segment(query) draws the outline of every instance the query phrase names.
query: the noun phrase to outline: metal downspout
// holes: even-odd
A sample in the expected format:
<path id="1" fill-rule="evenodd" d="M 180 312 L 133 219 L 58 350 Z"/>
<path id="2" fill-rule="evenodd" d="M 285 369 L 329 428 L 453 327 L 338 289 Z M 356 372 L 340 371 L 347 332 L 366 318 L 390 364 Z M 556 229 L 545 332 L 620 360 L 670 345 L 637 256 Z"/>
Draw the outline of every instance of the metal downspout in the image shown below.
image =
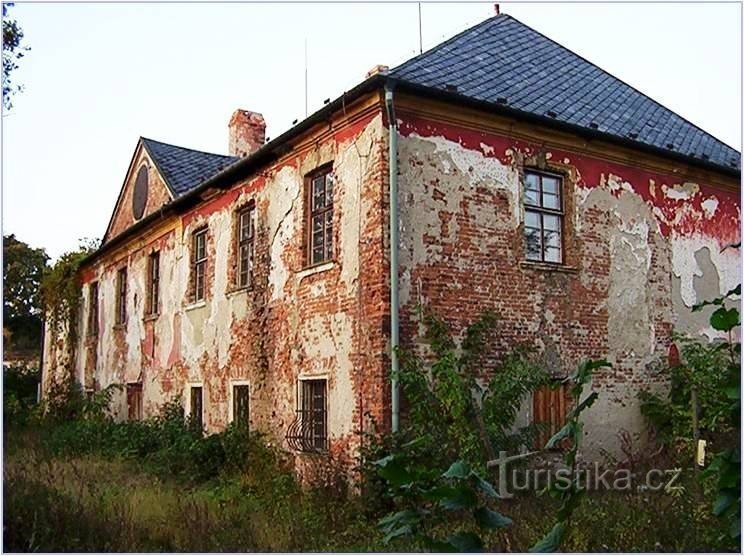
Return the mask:
<path id="1" fill-rule="evenodd" d="M 398 195 L 397 124 L 395 116 L 393 101 L 393 89 L 387 84 L 385 90 L 385 101 L 388 119 L 389 139 L 389 226 L 390 248 L 390 308 L 391 342 L 391 428 L 393 433 L 399 432 L 399 386 L 398 382 L 399 362 L 398 356 L 399 336 L 399 294 L 398 261 L 399 232 L 398 223 Z"/>

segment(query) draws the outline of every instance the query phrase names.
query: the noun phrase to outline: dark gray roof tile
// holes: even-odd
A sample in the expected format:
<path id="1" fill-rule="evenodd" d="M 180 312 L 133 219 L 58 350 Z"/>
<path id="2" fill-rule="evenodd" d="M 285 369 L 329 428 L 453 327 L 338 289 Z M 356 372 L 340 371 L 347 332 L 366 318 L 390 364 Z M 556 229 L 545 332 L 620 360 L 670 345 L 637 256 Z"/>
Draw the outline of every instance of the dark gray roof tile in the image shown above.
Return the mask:
<path id="1" fill-rule="evenodd" d="M 632 87 L 510 16 L 503 14 L 486 20 L 393 69 L 389 75 L 402 81 L 443 91 L 448 86 L 456 86 L 458 94 L 477 100 L 497 104 L 497 99 L 505 96 L 509 107 L 525 112 L 544 116 L 550 112 L 555 113 L 555 120 L 601 131 L 614 136 L 703 160 L 702 154 L 706 153 L 709 162 L 729 168 L 732 160 L 736 161 L 734 168 L 740 169 L 740 153 Z"/>
<path id="2" fill-rule="evenodd" d="M 232 163 L 238 160 L 238 157 L 214 154 L 172 145 L 145 138 L 141 138 L 144 146 L 164 179 L 176 198 L 182 196 L 198 186 L 207 179 L 213 176 Z"/>

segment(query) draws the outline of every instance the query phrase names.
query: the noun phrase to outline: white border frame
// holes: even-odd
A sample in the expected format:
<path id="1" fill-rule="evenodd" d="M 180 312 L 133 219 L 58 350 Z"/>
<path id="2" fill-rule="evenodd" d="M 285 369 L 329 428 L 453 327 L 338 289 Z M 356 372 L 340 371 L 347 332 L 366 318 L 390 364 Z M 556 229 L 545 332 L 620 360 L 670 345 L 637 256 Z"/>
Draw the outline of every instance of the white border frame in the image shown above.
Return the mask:
<path id="1" fill-rule="evenodd" d="M 185 385 L 183 394 L 184 404 L 184 418 L 188 420 L 191 416 L 190 395 L 192 387 L 202 387 L 202 425 L 206 428 L 205 417 L 206 411 L 204 385 L 202 381 L 195 381 L 193 382 L 187 382 Z"/>
<path id="2" fill-rule="evenodd" d="M 228 404 L 228 424 L 234 423 L 234 400 L 233 396 L 234 386 L 248 386 L 249 406 L 248 420 L 250 426 L 252 415 L 252 394 L 251 381 L 248 379 L 229 379 Z"/>

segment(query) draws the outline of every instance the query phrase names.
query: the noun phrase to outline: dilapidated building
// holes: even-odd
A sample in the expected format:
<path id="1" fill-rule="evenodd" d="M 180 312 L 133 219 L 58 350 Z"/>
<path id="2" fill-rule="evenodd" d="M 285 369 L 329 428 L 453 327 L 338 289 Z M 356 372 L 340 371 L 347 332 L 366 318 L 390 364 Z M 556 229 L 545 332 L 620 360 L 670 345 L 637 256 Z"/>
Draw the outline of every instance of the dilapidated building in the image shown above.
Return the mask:
<path id="1" fill-rule="evenodd" d="M 396 411 L 390 385 L 391 343 L 411 346 L 421 333 L 419 305 L 443 316 L 459 332 L 486 308 L 499 315 L 497 351 L 525 341 L 534 345 L 555 376 L 565 375 L 583 358 L 607 358 L 614 366 L 593 378 L 602 396 L 587 414 L 587 449 L 617 451 L 619 431 L 626 429 L 641 442 L 643 426 L 636 397 L 639 389 L 665 386 L 651 363 L 667 356 L 674 331 L 715 339 L 704 312 L 690 312 L 694 303 L 724 293 L 740 282 L 739 249 L 723 249 L 740 240 L 740 153 L 628 85 L 509 16 L 499 14 L 391 70 L 379 66 L 364 81 L 269 143 L 261 115 L 238 109 L 229 122 L 229 157 L 139 139 L 101 247 L 85 261 L 82 272 L 83 300 L 72 368 L 85 388 L 98 389 L 115 382 L 127 385 L 112 408 L 121 420 L 155 414 L 163 403 L 176 398 L 212 432 L 242 419 L 297 454 L 329 452 L 343 458 L 353 454 L 364 433 L 388 429 Z M 43 373 L 47 384 L 63 364 L 59 341 L 46 342 Z M 522 419 L 535 419 L 529 399 Z"/>

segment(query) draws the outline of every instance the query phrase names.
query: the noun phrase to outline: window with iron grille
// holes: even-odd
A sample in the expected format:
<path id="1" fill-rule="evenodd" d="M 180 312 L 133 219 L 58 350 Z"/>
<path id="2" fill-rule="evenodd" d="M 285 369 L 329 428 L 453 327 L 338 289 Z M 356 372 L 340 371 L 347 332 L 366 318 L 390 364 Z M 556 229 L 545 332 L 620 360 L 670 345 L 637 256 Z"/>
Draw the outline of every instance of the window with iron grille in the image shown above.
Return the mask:
<path id="1" fill-rule="evenodd" d="M 152 252 L 148 258 L 147 281 L 147 298 L 146 302 L 147 312 L 148 315 L 155 315 L 159 313 L 160 263 L 159 252 Z"/>
<path id="2" fill-rule="evenodd" d="M 524 229 L 526 256 L 527 260 L 551 263 L 563 263 L 563 257 L 562 231 L 563 225 L 562 179 L 557 175 L 532 171 L 525 171 L 524 186 L 524 202 L 525 216 Z"/>
<path id="3" fill-rule="evenodd" d="M 542 386 L 533 393 L 533 421 L 537 426 L 536 449 L 543 449 L 550 438 L 555 434 L 565 425 L 571 406 L 570 383 L 554 383 Z M 557 448 L 562 448 L 564 444 L 559 444 Z"/>
<path id="4" fill-rule="evenodd" d="M 204 229 L 194 232 L 192 239 L 192 286 L 193 290 L 192 297 L 192 302 L 197 302 L 205 299 L 206 291 L 206 276 L 207 254 L 206 242 L 208 230 Z"/>
<path id="5" fill-rule="evenodd" d="M 307 452 L 323 452 L 328 450 L 327 419 L 327 381 L 324 379 L 300 380 L 298 386 L 296 418 L 290 426 L 286 436 L 289 446 L 295 450 Z"/>
<path id="6" fill-rule="evenodd" d="M 251 286 L 252 274 L 254 255 L 254 243 L 255 227 L 254 220 L 255 206 L 252 204 L 238 211 L 237 228 L 237 274 L 237 286 L 241 288 Z"/>
<path id="7" fill-rule="evenodd" d="M 117 274 L 117 287 L 116 310 L 116 319 L 115 321 L 116 325 L 122 325 L 126 323 L 127 311 L 126 299 L 127 295 L 127 268 L 120 268 Z"/>
<path id="8" fill-rule="evenodd" d="M 310 175 L 308 185 L 308 211 L 307 234 L 308 264 L 312 265 L 330 261 L 333 257 L 333 175 L 329 168 Z"/>
<path id="9" fill-rule="evenodd" d="M 98 281 L 90 283 L 89 288 L 89 294 L 88 317 L 87 328 L 89 336 L 96 336 L 98 333 L 99 289 Z"/>
<path id="10" fill-rule="evenodd" d="M 248 384 L 235 384 L 233 387 L 232 397 L 233 409 L 233 422 L 239 427 L 247 429 L 249 428 L 250 407 L 250 393 Z"/>
<path id="11" fill-rule="evenodd" d="M 142 383 L 129 383 L 127 386 L 127 396 L 128 418 L 130 421 L 137 420 L 142 420 L 143 415 L 142 392 Z"/>
<path id="12" fill-rule="evenodd" d="M 196 429 L 200 431 L 203 429 L 203 390 L 202 386 L 191 386 L 189 390 L 189 420 L 191 425 Z"/>

